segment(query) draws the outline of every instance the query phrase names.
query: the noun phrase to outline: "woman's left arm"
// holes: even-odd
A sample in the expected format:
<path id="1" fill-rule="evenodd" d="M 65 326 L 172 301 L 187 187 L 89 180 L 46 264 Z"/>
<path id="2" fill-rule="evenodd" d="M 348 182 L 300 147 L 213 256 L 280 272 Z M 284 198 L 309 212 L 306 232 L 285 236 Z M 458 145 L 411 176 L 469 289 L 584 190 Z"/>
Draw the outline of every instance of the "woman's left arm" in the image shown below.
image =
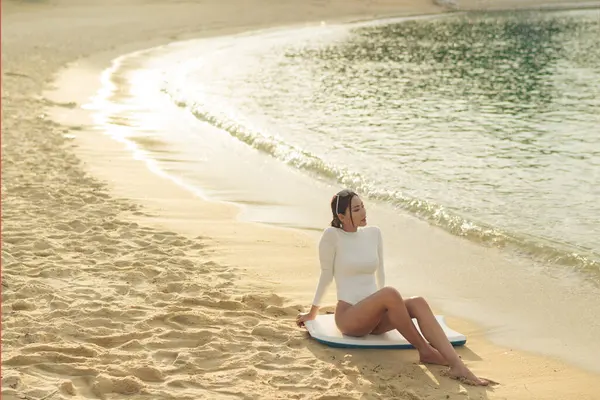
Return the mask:
<path id="1" fill-rule="evenodd" d="M 377 235 L 378 257 L 378 267 L 376 273 L 376 278 L 379 289 L 382 289 L 385 285 L 384 257 L 383 254 L 383 243 L 382 236 L 381 232 L 379 228 L 377 228 Z"/>

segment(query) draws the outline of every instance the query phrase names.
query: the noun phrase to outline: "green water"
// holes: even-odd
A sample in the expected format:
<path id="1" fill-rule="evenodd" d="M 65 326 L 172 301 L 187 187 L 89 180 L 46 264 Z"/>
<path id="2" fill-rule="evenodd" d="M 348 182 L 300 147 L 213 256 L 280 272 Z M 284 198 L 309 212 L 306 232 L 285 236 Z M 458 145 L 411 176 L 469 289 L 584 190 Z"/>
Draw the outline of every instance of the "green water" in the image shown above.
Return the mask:
<path id="1" fill-rule="evenodd" d="M 508 246 L 544 261 L 600 273 L 600 44 L 600 13 L 597 9 L 580 11 L 467 14 L 351 28 L 301 40 L 292 36 L 289 41 L 252 43 L 234 51 L 234 63 L 231 56 L 211 59 L 210 68 L 201 63 L 190 67 L 177 101 L 192 108 L 198 117 L 230 132 L 233 136 L 296 167 L 326 179 L 332 179 L 357 189 L 364 195 L 394 204 L 458 235 L 496 246 Z M 167 86 L 166 93 L 178 92 L 175 88 Z"/>

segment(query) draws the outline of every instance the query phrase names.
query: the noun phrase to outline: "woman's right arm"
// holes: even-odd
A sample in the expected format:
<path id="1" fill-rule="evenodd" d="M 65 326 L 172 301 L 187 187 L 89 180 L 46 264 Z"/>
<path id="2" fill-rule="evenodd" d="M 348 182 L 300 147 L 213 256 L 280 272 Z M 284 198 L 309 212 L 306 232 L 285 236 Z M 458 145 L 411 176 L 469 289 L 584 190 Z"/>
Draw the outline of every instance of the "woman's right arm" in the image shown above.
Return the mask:
<path id="1" fill-rule="evenodd" d="M 336 251 L 337 233 L 334 228 L 327 228 L 324 232 L 320 240 L 318 248 L 319 252 L 319 258 L 321 271 L 319 280 L 313 301 L 313 308 L 319 308 L 323 297 L 333 280 L 334 274 L 334 266 Z"/>
<path id="2" fill-rule="evenodd" d="M 337 233 L 333 230 L 337 228 L 327 228 L 324 232 L 320 240 L 318 248 L 319 252 L 319 258 L 321 271 L 319 281 L 316 290 L 311 309 L 308 313 L 299 315 L 299 325 L 303 324 L 304 321 L 316 318 L 323 297 L 333 280 L 334 274 L 334 265 L 337 240 Z"/>

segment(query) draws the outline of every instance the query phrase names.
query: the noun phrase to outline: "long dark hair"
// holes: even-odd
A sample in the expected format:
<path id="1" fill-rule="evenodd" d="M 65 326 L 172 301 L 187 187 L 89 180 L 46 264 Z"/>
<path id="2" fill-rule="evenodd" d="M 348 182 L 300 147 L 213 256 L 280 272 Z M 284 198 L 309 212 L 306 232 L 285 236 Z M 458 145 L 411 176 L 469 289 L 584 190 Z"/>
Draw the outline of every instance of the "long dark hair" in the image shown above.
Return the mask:
<path id="1" fill-rule="evenodd" d="M 331 227 L 342 228 L 342 223 L 340 219 L 338 214 L 345 214 L 348 208 L 350 207 L 353 197 L 358 196 L 355 192 L 349 189 L 344 189 L 332 197 L 331 203 L 331 207 L 333 218 L 331 222 Z M 350 216 L 353 223 L 352 214 L 351 213 Z"/>

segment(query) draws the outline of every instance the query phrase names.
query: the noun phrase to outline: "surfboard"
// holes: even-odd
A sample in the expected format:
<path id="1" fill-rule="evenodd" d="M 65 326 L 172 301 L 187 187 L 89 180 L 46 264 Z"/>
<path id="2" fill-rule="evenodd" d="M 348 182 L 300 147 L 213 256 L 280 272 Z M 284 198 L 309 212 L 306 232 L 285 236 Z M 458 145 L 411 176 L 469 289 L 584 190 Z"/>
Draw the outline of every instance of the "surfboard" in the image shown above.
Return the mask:
<path id="1" fill-rule="evenodd" d="M 321 343 L 331 347 L 342 348 L 358 348 L 381 349 L 409 349 L 414 348 L 399 332 L 395 330 L 379 335 L 374 335 L 370 334 L 362 337 L 355 337 L 344 335 L 337 328 L 333 314 L 318 315 L 316 319 L 305 322 L 305 327 L 312 338 Z M 466 336 L 453 330 L 447 326 L 444 316 L 436 315 L 436 318 L 440 324 L 449 340 L 453 346 L 463 346 L 466 342 Z M 419 327 L 415 319 L 412 320 L 416 328 L 420 331 Z"/>

